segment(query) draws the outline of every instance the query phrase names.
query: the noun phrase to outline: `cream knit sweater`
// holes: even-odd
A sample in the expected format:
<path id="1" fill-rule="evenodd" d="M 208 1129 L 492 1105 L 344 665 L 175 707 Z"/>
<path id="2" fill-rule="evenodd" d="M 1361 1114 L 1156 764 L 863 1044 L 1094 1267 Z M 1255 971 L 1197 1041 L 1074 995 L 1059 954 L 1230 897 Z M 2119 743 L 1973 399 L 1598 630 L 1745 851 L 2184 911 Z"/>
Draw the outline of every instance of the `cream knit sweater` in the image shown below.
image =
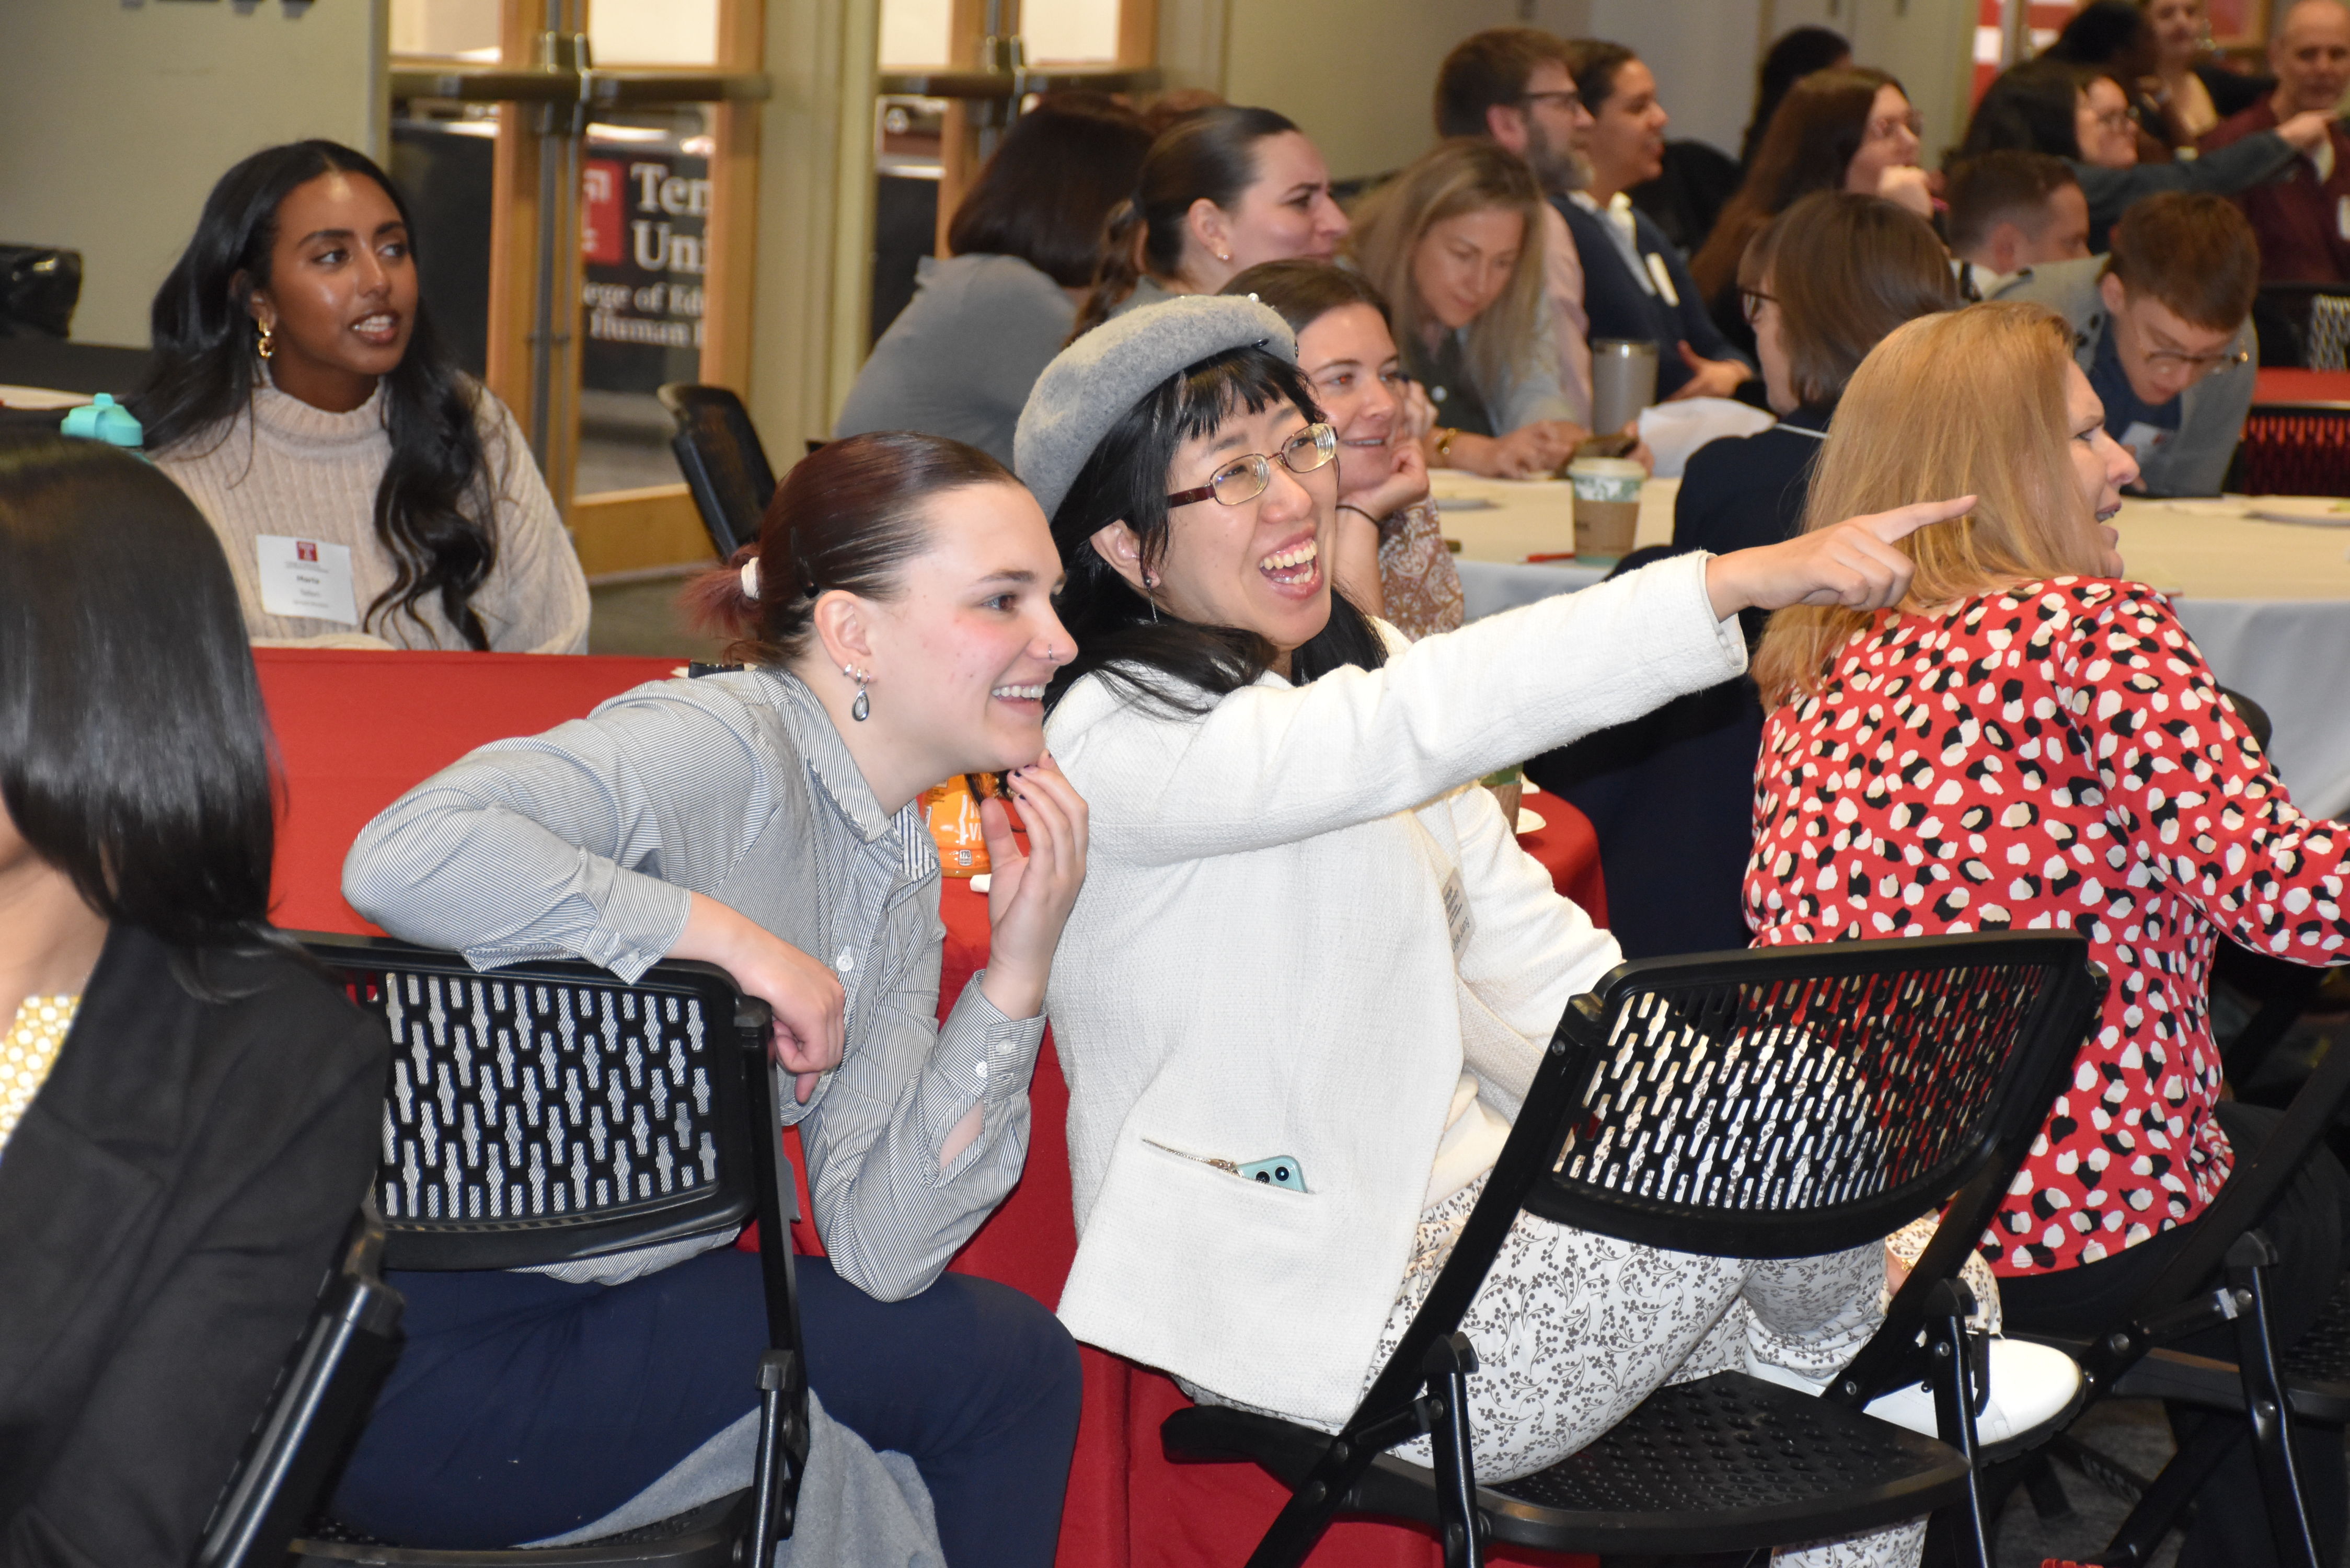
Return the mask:
<path id="1" fill-rule="evenodd" d="M 380 388 L 360 408 L 343 414 L 321 410 L 265 384 L 255 389 L 248 418 L 237 418 L 154 454 L 155 462 L 193 498 L 219 536 L 236 583 L 249 636 L 257 642 L 463 650 L 469 645 L 442 612 L 437 593 L 417 602 L 412 613 L 388 607 L 369 618 L 369 607 L 395 580 L 396 566 L 378 540 L 373 523 L 375 495 L 391 452 Z M 478 389 L 477 416 L 494 505 L 497 556 L 492 572 L 470 601 L 497 652 L 584 653 L 590 601 L 577 556 L 518 427 L 504 406 L 485 389 Z M 350 548 L 354 597 L 365 627 L 268 614 L 263 609 L 255 542 L 263 535 L 292 535 Z"/>
<path id="2" fill-rule="evenodd" d="M 1618 950 L 1520 848 L 1478 776 L 1739 673 L 1746 659 L 1737 621 L 1716 622 L 1704 590 L 1705 556 L 1693 555 L 1412 643 L 1378 671 L 1342 670 L 1301 688 L 1269 675 L 1195 719 L 1169 718 L 1124 699 L 1097 675 L 1077 682 L 1047 722 L 1050 750 L 1091 809 L 1087 877 L 1052 965 L 1047 1007 L 1070 1092 L 1069 1142 L 1079 1248 L 1057 1311 L 1077 1338 L 1179 1375 L 1228 1398 L 1335 1426 L 1352 1407 L 1401 1280 L 1464 1072 L 1486 1110 L 1513 1117 L 1567 1001 L 1619 961 Z M 1220 1167 L 1279 1157 L 1297 1162 L 1305 1191 L 1248 1181 Z"/>

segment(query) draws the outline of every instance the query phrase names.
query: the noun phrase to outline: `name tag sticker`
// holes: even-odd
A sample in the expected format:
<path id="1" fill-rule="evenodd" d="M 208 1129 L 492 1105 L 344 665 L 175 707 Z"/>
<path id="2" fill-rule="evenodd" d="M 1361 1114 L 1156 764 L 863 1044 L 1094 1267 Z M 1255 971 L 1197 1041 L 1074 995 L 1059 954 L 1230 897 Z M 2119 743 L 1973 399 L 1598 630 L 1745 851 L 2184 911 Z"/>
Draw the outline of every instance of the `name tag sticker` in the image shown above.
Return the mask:
<path id="1" fill-rule="evenodd" d="M 1457 959 L 1473 934 L 1474 919 L 1460 872 L 1457 867 L 1451 872 L 1443 885 L 1441 894 L 1452 949 Z"/>
<path id="2" fill-rule="evenodd" d="M 2172 439 L 2176 431 L 2140 421 L 2132 421 L 2118 438 L 2119 443 L 2131 452 L 2135 460 L 2142 465 Z"/>
<path id="3" fill-rule="evenodd" d="M 1669 271 L 1661 256 L 1653 251 L 1644 254 L 1647 268 L 1656 291 L 1669 305 L 1677 308 L 1680 303 Z"/>
<path id="4" fill-rule="evenodd" d="M 349 546 L 295 537 L 265 535 L 255 537 L 256 561 L 263 609 L 269 615 L 325 620 L 353 627 L 359 623 L 355 599 Z"/>

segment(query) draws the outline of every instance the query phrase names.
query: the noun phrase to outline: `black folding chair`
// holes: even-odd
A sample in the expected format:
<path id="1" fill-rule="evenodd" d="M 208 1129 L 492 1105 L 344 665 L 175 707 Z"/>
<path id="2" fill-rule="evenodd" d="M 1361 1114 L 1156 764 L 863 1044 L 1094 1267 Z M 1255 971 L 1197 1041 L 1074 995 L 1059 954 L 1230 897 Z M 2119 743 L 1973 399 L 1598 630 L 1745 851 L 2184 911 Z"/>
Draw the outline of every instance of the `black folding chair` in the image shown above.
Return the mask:
<path id="1" fill-rule="evenodd" d="M 2105 984 L 2073 933 L 1996 933 L 1705 954 L 1623 964 L 1568 1007 L 1488 1183 L 1419 1313 L 1339 1435 L 1215 1406 L 1178 1411 L 1161 1428 L 1170 1459 L 1255 1461 L 1295 1492 L 1250 1559 L 1250 1568 L 1295 1568 L 1339 1513 L 1382 1514 L 1437 1525 L 1449 1566 L 1480 1563 L 1488 1539 L 1559 1551 L 1659 1554 L 1746 1551 L 1880 1528 L 1960 1502 L 1975 1563 L 1988 1568 L 1987 1536 L 1972 1493 L 1977 1412 L 1986 1393 L 1963 1324 L 1973 1303 L 1955 1273 L 2003 1197 L 2078 1049 Z M 1949 1200 L 1941 1228 L 1890 1304 L 1884 1327 L 1819 1398 L 1735 1372 L 1659 1389 L 1608 1432 L 1566 1460 L 1519 1480 L 1478 1486 L 1463 1402 L 1477 1355 L 1458 1325 L 1519 1212 L 1653 1247 L 1742 1258 L 1802 1258 L 1875 1241 Z M 1860 1407 L 1893 1388 L 1931 1383 L 1943 1442 L 1866 1417 Z M 1431 1436 L 1433 1472 L 1386 1451 L 1422 1432 Z"/>
<path id="2" fill-rule="evenodd" d="M 780 1149 L 781 1102 L 765 1051 L 771 1016 L 765 1002 L 740 996 L 723 971 L 700 962 L 661 962 L 631 984 L 584 962 L 534 962 L 478 973 L 459 956 L 387 940 L 304 934 L 305 946 L 336 973 L 358 1004 L 383 1018 L 394 1049 L 375 1199 L 383 1217 L 385 1268 L 419 1271 L 502 1270 L 567 1262 L 698 1236 L 730 1235 L 757 1218 L 770 1347 L 742 1375 L 759 1389 L 761 1417 L 753 1485 L 738 1497 L 600 1542 L 562 1548 L 443 1551 L 334 1537 L 351 1533 L 328 1527 L 294 1543 L 296 1558 L 439 1568 L 514 1568 L 551 1564 L 717 1568 L 770 1561 L 775 1542 L 788 1537 L 809 1447 L 807 1390 L 788 1222 L 796 1211 L 792 1172 Z"/>
<path id="3" fill-rule="evenodd" d="M 2092 1341 L 2031 1335 L 2075 1355 L 2092 1397 L 2157 1397 L 2247 1417 L 2279 1561 L 2314 1568 L 2316 1560 L 2290 1440 L 2296 1417 L 2331 1427 L 2350 1426 L 2350 1280 L 2345 1280 L 2319 1322 L 2288 1352 L 2279 1352 L 2272 1336 L 2265 1276 L 2276 1252 L 2258 1226 L 2322 1141 L 2350 1090 L 2350 1050 L 2334 1050 L 2303 1086 L 2274 1129 L 2254 1150 L 2239 1150 L 2236 1167 L 2220 1195 L 2196 1221 L 2191 1239 L 2115 1325 Z M 2143 1481 L 2067 1437 L 2050 1449 L 2074 1467 L 2139 1493 L 2137 1505 L 2094 1563 L 2117 1567 L 2145 1563 L 2246 1428 L 2209 1422 L 2197 1428 L 2152 1482 Z M 2225 1324 L 2232 1324 L 2239 1359 L 2232 1363 L 2161 1348 L 2162 1345 Z M 2226 1283 L 2206 1290 L 2204 1281 L 2224 1268 Z"/>
<path id="4" fill-rule="evenodd" d="M 284 1561 L 398 1354 L 401 1298 L 379 1277 L 384 1231 L 370 1200 L 355 1221 L 338 1270 L 328 1278 L 313 1313 L 209 1519 L 196 1558 L 197 1568 L 273 1568 Z"/>
<path id="5" fill-rule="evenodd" d="M 757 539 L 762 518 L 777 483 L 757 433 L 739 397 L 727 388 L 671 382 L 660 387 L 657 394 L 679 426 L 671 444 L 698 511 L 722 561 Z"/>

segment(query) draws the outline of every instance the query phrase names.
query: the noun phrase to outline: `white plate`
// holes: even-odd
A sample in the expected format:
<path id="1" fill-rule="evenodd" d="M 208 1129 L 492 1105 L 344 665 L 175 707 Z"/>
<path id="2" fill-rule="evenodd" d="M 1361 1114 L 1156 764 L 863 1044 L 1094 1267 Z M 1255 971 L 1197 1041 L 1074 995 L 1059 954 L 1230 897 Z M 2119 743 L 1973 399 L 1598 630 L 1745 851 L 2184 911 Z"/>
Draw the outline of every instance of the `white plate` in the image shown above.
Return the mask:
<path id="1" fill-rule="evenodd" d="M 2262 497 L 2253 502 L 2248 510 L 2250 517 L 2282 523 L 2310 525 L 2350 527 L 2350 500 L 2328 497 Z"/>
<path id="2" fill-rule="evenodd" d="M 1517 814 L 1515 831 L 1520 836 L 1542 831 L 1546 826 L 1546 821 L 1542 815 L 1522 805 Z"/>

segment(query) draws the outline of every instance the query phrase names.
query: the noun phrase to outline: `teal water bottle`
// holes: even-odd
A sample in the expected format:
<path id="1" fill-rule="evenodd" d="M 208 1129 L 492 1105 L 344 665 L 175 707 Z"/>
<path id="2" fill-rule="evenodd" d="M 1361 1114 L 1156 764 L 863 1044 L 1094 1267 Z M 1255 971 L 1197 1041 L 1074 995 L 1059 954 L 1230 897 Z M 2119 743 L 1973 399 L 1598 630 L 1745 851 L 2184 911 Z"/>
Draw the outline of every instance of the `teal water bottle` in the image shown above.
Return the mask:
<path id="1" fill-rule="evenodd" d="M 97 393 L 92 403 L 72 409 L 67 413 L 61 428 L 63 435 L 95 440 L 136 452 L 143 443 L 143 429 L 139 420 L 127 409 L 119 404 L 110 393 Z"/>

